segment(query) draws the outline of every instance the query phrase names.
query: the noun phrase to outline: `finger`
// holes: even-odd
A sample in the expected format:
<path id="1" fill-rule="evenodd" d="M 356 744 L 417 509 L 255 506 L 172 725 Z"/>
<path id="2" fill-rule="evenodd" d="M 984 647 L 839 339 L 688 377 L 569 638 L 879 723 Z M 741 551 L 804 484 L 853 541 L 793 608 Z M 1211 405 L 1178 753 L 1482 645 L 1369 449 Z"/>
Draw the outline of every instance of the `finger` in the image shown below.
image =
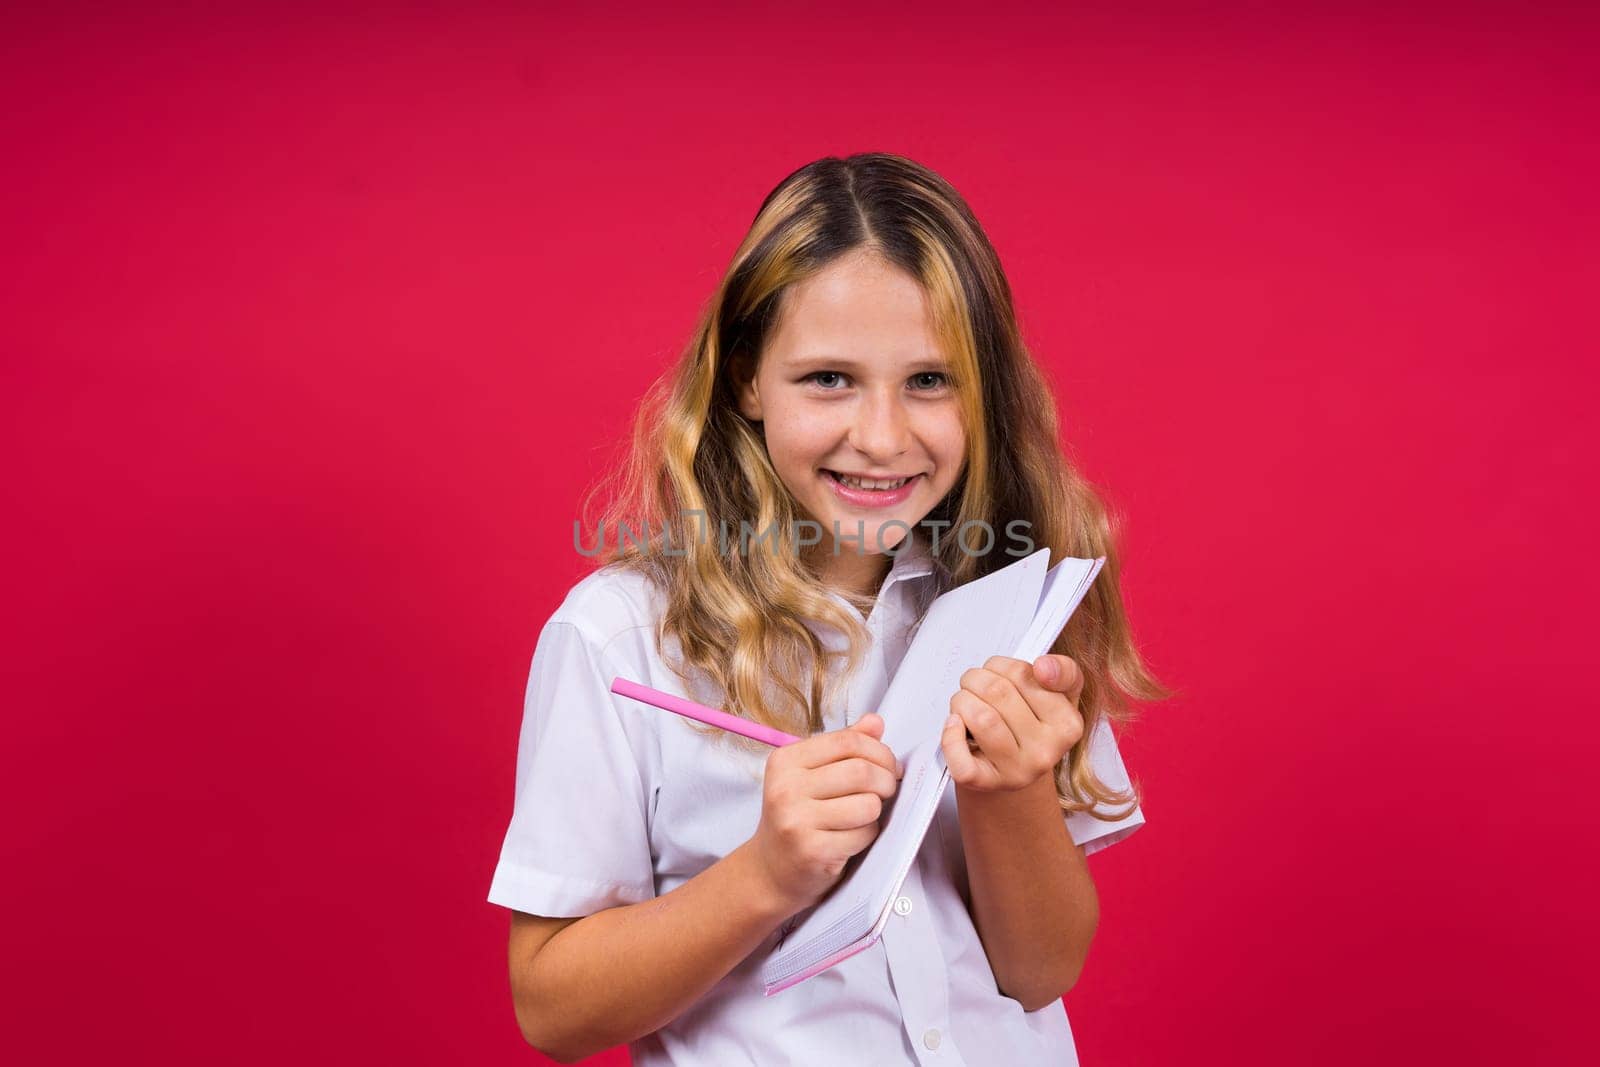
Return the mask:
<path id="1" fill-rule="evenodd" d="M 897 773 L 896 757 L 891 749 L 881 741 L 859 730 L 847 728 L 816 735 L 792 746 L 796 751 L 795 757 L 799 766 L 809 768 L 851 758 L 862 758 L 881 765 L 893 773 Z"/>
<path id="2" fill-rule="evenodd" d="M 1062 691 L 1072 680 L 1068 674 L 1078 669 L 1070 657 L 1050 655 L 1041 657 L 1032 664 L 1022 660 L 994 656 L 985 666 L 1012 680 L 1037 720 L 1042 723 L 1052 746 L 1063 744 L 1069 748 L 1082 733 L 1082 723 L 1074 701 Z M 1057 682 L 1053 686 L 1045 683 L 1039 676 L 1041 666 L 1048 673 L 1054 671 Z M 1081 690 L 1081 677 L 1076 686 Z"/>
<path id="3" fill-rule="evenodd" d="M 1080 698 L 1085 679 L 1083 671 L 1077 662 L 1069 656 L 1058 654 L 1047 654 L 1039 657 L 1033 662 L 1034 672 L 1041 685 L 1066 696 L 1075 703 Z"/>
<path id="4" fill-rule="evenodd" d="M 881 716 L 873 711 L 863 715 L 854 722 L 850 724 L 845 728 L 865 733 L 875 738 L 882 738 L 885 724 Z"/>
<path id="5" fill-rule="evenodd" d="M 876 763 L 859 758 L 851 758 L 808 770 L 806 777 L 806 789 L 811 796 L 820 799 L 870 792 L 886 798 L 895 793 L 899 782 L 892 773 Z"/>
<path id="6" fill-rule="evenodd" d="M 830 832 L 830 846 L 838 850 L 837 854 L 849 857 L 853 857 L 871 845 L 882 829 L 876 822 L 851 830 Z"/>
<path id="7" fill-rule="evenodd" d="M 1019 751 L 1017 739 L 998 711 L 967 688 L 962 688 L 951 698 L 951 711 L 963 719 L 968 730 L 986 755 L 996 766 L 1016 759 Z"/>
<path id="8" fill-rule="evenodd" d="M 961 676 L 962 689 L 972 693 L 996 712 L 1012 736 L 1016 750 L 1027 751 L 1047 740 L 1046 730 L 1033 709 L 1009 677 L 987 667 L 970 669 Z M 1029 665 L 1021 661 L 992 657 L 990 662 L 1010 671 L 1029 670 Z M 999 757 L 1002 752 L 985 747 L 990 755 Z"/>
<path id="9" fill-rule="evenodd" d="M 984 667 L 1011 679 L 1026 694 L 1035 690 L 1062 694 L 1075 701 L 1081 693 L 1084 680 L 1081 668 L 1071 657 L 1058 654 L 1044 654 L 1030 662 L 1012 657 L 992 656 L 985 662 Z"/>
<path id="10" fill-rule="evenodd" d="M 896 779 L 903 777 L 905 768 L 904 762 L 890 746 L 882 741 L 884 731 L 883 720 L 877 713 L 868 713 L 857 721 L 857 725 L 870 719 L 878 723 L 872 737 L 879 744 L 872 750 L 877 754 L 869 758 L 874 762 L 886 767 Z"/>
<path id="11" fill-rule="evenodd" d="M 967 739 L 967 726 L 959 715 L 951 713 L 941 734 L 941 747 L 953 781 L 965 787 L 986 787 L 986 769 L 992 775 L 992 769 L 985 766 L 986 761 L 980 762 L 980 757 L 970 749 Z"/>
<path id="12" fill-rule="evenodd" d="M 852 830 L 876 824 L 882 812 L 884 799 L 873 793 L 858 793 L 816 801 L 815 811 L 816 828 L 826 830 Z"/>

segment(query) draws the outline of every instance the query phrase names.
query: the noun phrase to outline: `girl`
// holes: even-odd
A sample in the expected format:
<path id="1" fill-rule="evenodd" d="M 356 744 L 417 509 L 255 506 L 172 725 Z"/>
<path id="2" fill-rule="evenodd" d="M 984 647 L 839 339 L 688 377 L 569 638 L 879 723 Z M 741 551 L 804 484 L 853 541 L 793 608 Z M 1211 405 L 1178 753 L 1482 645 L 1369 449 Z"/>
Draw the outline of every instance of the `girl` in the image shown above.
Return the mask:
<path id="1" fill-rule="evenodd" d="M 1139 661 L 1119 598 L 1117 558 L 1102 503 L 1062 456 L 1049 388 L 1019 339 L 1008 285 L 994 251 L 962 197 L 934 172 L 900 156 L 872 153 L 818 160 L 789 176 L 767 197 L 677 368 L 653 387 L 636 421 L 631 458 L 597 530 L 617 537 L 601 568 L 576 584 L 541 632 L 533 656 L 518 751 L 514 811 L 488 899 L 512 910 L 509 962 L 516 1019 L 530 1044 L 566 1062 L 627 1042 L 635 1064 L 1075 1064 L 1072 1030 L 1056 1001 L 1080 975 L 1099 914 L 1086 855 L 1126 837 L 1145 821 L 1110 730 L 1128 715 L 1127 699 L 1169 696 Z M 1043 544 L 1058 558 L 1107 556 L 1105 567 L 1050 654 L 1030 663 L 997 655 L 963 673 L 941 742 L 953 779 L 879 943 L 795 987 L 765 998 L 759 969 L 793 917 L 821 898 L 878 832 L 882 803 L 896 792 L 898 764 L 874 712 L 924 611 L 938 593 L 1013 562 Z M 619 675 L 804 737 L 776 750 L 609 693 Z"/>

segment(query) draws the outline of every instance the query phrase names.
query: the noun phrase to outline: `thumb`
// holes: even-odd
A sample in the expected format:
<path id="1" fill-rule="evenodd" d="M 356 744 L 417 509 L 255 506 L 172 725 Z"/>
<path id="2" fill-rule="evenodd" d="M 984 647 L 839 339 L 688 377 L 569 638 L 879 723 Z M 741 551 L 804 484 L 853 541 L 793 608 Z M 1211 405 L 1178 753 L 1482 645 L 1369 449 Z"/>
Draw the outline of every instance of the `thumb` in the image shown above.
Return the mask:
<path id="1" fill-rule="evenodd" d="M 880 715 L 873 711 L 862 716 L 857 720 L 850 724 L 847 728 L 866 733 L 875 738 L 881 738 L 884 727 L 884 721 Z"/>

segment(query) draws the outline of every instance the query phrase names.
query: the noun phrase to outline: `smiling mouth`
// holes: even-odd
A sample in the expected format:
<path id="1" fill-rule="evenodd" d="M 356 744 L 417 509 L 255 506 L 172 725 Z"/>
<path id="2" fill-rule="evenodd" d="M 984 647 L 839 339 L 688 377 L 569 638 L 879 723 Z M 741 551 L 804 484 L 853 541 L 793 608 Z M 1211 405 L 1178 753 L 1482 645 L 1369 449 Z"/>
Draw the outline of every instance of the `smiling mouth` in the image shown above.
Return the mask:
<path id="1" fill-rule="evenodd" d="M 886 492 L 900 489 L 922 475 L 916 474 L 892 480 L 884 479 L 861 479 L 839 473 L 839 472 L 823 468 L 823 473 L 839 484 L 858 491 L 875 492 Z"/>

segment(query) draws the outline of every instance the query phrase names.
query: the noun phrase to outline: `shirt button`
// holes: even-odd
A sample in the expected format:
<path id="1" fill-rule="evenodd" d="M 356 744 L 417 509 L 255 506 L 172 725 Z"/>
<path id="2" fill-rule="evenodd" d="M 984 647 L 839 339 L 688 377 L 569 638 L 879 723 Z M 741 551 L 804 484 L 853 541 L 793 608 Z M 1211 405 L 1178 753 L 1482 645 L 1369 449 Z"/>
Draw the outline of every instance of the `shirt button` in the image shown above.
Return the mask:
<path id="1" fill-rule="evenodd" d="M 912 909 L 912 902 L 910 898 L 902 895 L 897 898 L 893 906 L 895 912 L 899 915 L 904 916 L 910 913 Z"/>
<path id="2" fill-rule="evenodd" d="M 940 1030 L 931 1028 L 924 1033 L 923 1038 L 924 1045 L 930 1050 L 935 1050 L 939 1047 L 941 1040 Z"/>

